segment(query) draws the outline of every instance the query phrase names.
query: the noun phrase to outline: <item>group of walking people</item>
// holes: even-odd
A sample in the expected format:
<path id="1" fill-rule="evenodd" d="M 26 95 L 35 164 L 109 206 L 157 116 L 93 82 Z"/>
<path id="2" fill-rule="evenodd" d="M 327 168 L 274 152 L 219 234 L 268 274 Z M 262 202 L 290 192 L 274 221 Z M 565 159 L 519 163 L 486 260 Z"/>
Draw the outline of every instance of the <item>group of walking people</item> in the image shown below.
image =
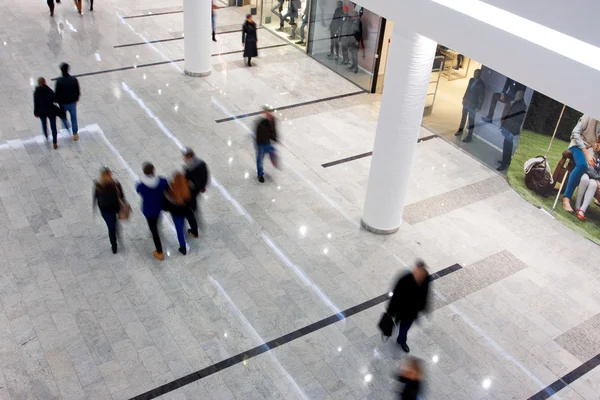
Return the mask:
<path id="1" fill-rule="evenodd" d="M 47 125 L 49 120 L 54 150 L 58 149 L 56 117 L 60 118 L 65 129 L 72 129 L 73 141 L 79 140 L 78 130 L 77 111 L 77 103 L 80 97 L 80 90 L 78 80 L 69 74 L 70 66 L 66 63 L 62 63 L 60 67 L 62 76 L 56 80 L 55 90 L 53 91 L 46 83 L 45 78 L 41 77 L 37 80 L 38 85 L 34 92 L 34 116 L 40 119 L 44 136 L 48 141 L 48 136 Z M 69 124 L 67 117 L 67 112 L 71 120 Z"/>
<path id="2" fill-rule="evenodd" d="M 55 3 L 57 4 L 61 4 L 61 0 L 47 0 L 47 4 L 49 8 L 50 12 L 50 16 L 54 16 Z M 79 14 L 83 14 L 82 10 L 83 6 L 82 4 L 82 0 L 74 0 L 75 5 Z M 93 1 L 95 0 L 89 0 L 90 8 L 89 6 L 89 11 L 93 11 Z"/>
<path id="3" fill-rule="evenodd" d="M 164 260 L 163 248 L 158 228 L 161 213 L 165 211 L 171 214 L 179 245 L 179 253 L 187 255 L 187 246 L 185 238 L 185 220 L 189 225 L 188 234 L 195 238 L 199 237 L 198 223 L 196 217 L 198 206 L 197 197 L 206 190 L 209 177 L 209 172 L 206 163 L 195 155 L 193 150 L 189 148 L 182 149 L 184 164 L 183 170 L 175 172 L 170 180 L 156 174 L 154 164 L 147 162 L 142 165 L 143 175 L 135 187 L 142 200 L 142 212 L 146 220 L 154 242 L 155 248 L 153 255 L 160 260 Z M 94 209 L 98 207 L 108 229 L 110 243 L 113 254 L 117 254 L 118 244 L 118 219 L 127 219 L 131 208 L 125 198 L 121 184 L 114 178 L 112 172 L 107 166 L 101 169 L 99 180 L 94 183 Z"/>

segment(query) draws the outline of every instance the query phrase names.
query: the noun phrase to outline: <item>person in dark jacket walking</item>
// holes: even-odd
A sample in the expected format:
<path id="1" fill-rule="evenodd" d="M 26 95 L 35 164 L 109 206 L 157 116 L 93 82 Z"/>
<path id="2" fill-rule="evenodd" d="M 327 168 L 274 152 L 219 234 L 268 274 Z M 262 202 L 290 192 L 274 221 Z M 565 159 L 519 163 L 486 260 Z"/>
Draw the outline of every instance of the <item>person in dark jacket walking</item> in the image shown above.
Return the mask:
<path id="1" fill-rule="evenodd" d="M 163 204 L 164 192 L 168 189 L 169 185 L 167 179 L 163 177 L 159 177 L 155 176 L 155 169 L 152 163 L 144 163 L 143 168 L 144 175 L 141 179 L 136 188 L 137 192 L 142 198 L 142 211 L 147 221 L 155 246 L 153 254 L 158 260 L 164 260 L 163 251 L 160 236 L 158 230 L 158 222 L 162 209 Z"/>
<path id="2" fill-rule="evenodd" d="M 72 129 L 73 138 L 76 142 L 79 138 L 78 133 L 77 106 L 80 96 L 80 88 L 77 78 L 73 77 L 69 74 L 70 66 L 66 63 L 62 63 L 60 67 L 62 73 L 62 77 L 58 78 L 55 85 L 55 92 L 59 104 L 67 113 L 68 111 L 72 123 L 70 125 L 66 116 L 61 120 L 66 130 L 71 125 Z"/>
<path id="3" fill-rule="evenodd" d="M 402 386 L 400 390 L 400 400 L 416 400 L 420 398 L 419 394 L 421 386 L 422 376 L 422 372 L 421 361 L 417 358 L 409 356 L 404 362 L 400 372 L 396 378 L 400 382 Z"/>
<path id="4" fill-rule="evenodd" d="M 476 113 L 480 111 L 485 98 L 485 85 L 481 79 L 481 69 L 476 69 L 473 76 L 469 81 L 462 102 L 463 107 L 460 125 L 455 135 L 459 140 L 462 135 L 467 117 L 468 116 L 467 136 L 461 142 L 467 143 L 472 141 L 472 137 L 474 132 Z"/>
<path id="5" fill-rule="evenodd" d="M 339 50 L 340 42 L 339 38 L 341 31 L 343 20 L 344 13 L 343 8 L 343 1 L 338 1 L 329 27 L 330 33 L 330 52 L 327 57 L 334 57 L 334 49 L 335 51 L 335 60 L 337 61 L 339 58 Z"/>
<path id="6" fill-rule="evenodd" d="M 174 225 L 175 225 L 179 246 L 179 252 L 185 256 L 187 253 L 187 247 L 185 239 L 184 230 L 185 217 L 189 212 L 190 207 L 189 203 L 191 198 L 191 192 L 187 181 L 184 175 L 180 172 L 176 172 L 173 177 L 168 190 L 165 196 L 165 209 L 171 213 Z"/>
<path id="7" fill-rule="evenodd" d="M 502 171 L 506 170 L 510 164 L 512 158 L 512 154 L 514 141 L 514 137 L 520 135 L 523 122 L 526 114 L 527 108 L 524 99 L 524 91 L 521 90 L 516 92 L 515 99 L 512 103 L 506 116 L 503 117 L 501 123 L 501 132 L 504 137 L 502 159 L 497 170 Z"/>
<path id="8" fill-rule="evenodd" d="M 43 134 L 48 140 L 47 124 L 47 120 L 49 120 L 51 130 L 54 150 L 58 148 L 57 141 L 57 134 L 56 117 L 57 113 L 55 103 L 57 100 L 54 92 L 46 84 L 45 78 L 41 77 L 38 80 L 38 85 L 34 92 L 34 116 L 41 120 Z"/>
<path id="9" fill-rule="evenodd" d="M 257 28 L 255 23 L 252 19 L 252 14 L 247 14 L 245 23 L 243 24 L 242 31 L 242 44 L 244 47 L 243 57 L 247 59 L 247 64 L 250 68 L 252 66 L 251 61 L 252 57 L 257 57 L 257 45 L 258 41 L 257 36 Z"/>
<path id="10" fill-rule="evenodd" d="M 277 156 L 275 147 L 272 144 L 272 142 L 278 142 L 278 135 L 277 137 L 275 118 L 268 107 L 264 107 L 264 116 L 257 125 L 255 138 L 257 171 L 259 182 L 264 183 L 264 179 L 263 162 L 265 154 L 269 154 L 271 161 L 276 168 L 278 168 Z"/>
<path id="11" fill-rule="evenodd" d="M 426 269 L 426 265 L 422 260 L 418 260 L 415 264 L 411 273 L 407 273 L 399 279 L 394 289 L 393 294 L 388 306 L 387 312 L 399 325 L 399 331 L 397 339 L 397 343 L 401 346 L 402 350 L 408 353 L 410 350 L 407 344 L 407 334 L 410 327 L 420 312 L 426 309 L 428 301 L 429 282 L 430 280 L 429 275 Z"/>
<path id="12" fill-rule="evenodd" d="M 120 206 L 119 200 L 125 200 L 121 184 L 117 181 L 113 179 L 112 171 L 108 167 L 104 167 L 100 173 L 99 180 L 95 182 L 94 199 L 94 210 L 97 205 L 108 228 L 109 238 L 113 254 L 117 254 L 117 246 L 118 214 Z"/>
<path id="13" fill-rule="evenodd" d="M 196 214 L 198 207 L 198 202 L 197 198 L 200 194 L 205 192 L 209 177 L 209 172 L 206 163 L 195 155 L 194 151 L 189 148 L 184 148 L 182 152 L 185 165 L 184 166 L 184 173 L 189 185 L 191 193 L 190 205 L 190 209 L 186 215 L 190 228 L 187 232 L 196 239 L 199 235 Z"/>

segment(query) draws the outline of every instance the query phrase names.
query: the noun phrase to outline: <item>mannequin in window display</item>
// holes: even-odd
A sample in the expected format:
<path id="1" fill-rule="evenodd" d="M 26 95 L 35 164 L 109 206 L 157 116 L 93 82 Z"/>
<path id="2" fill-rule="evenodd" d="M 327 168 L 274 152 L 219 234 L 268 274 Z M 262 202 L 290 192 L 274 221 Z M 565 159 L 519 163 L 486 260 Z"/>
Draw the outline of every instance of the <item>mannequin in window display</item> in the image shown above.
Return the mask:
<path id="1" fill-rule="evenodd" d="M 492 122 L 494 115 L 496 106 L 498 101 L 499 101 L 505 104 L 504 110 L 501 117 L 503 117 L 507 114 L 509 107 L 511 103 L 516 97 L 516 93 L 519 91 L 523 91 L 526 89 L 525 85 L 515 81 L 511 78 L 507 78 L 504 87 L 500 93 L 494 93 L 491 98 L 490 107 L 487 116 L 483 117 L 482 119 L 487 122 Z"/>
<path id="2" fill-rule="evenodd" d="M 339 57 L 339 38 L 343 21 L 343 1 L 338 1 L 329 27 L 330 29 L 330 52 L 327 57 L 331 58 L 334 57 L 334 49 L 335 51 L 335 60 L 337 61 Z"/>
<path id="3" fill-rule="evenodd" d="M 346 65 L 350 63 L 349 54 L 349 48 L 350 40 L 353 35 L 353 19 L 349 16 L 348 11 L 348 7 L 346 5 L 343 9 L 344 13 L 340 38 L 341 39 L 342 55 L 342 64 Z"/>
<path id="4" fill-rule="evenodd" d="M 305 40 L 305 29 L 308 23 L 308 19 L 310 7 L 310 1 L 308 1 L 307 0 L 305 9 L 303 12 L 302 23 L 300 27 L 300 41 L 299 41 L 294 44 L 302 45 L 306 45 Z"/>
<path id="5" fill-rule="evenodd" d="M 502 160 L 499 163 L 498 171 L 504 171 L 509 167 L 512 157 L 514 141 L 514 137 L 520 135 L 522 126 L 527 110 L 527 109 L 524 99 L 524 90 L 518 90 L 515 95 L 515 99 L 510 106 L 508 113 L 502 118 L 501 127 L 501 132 L 504 137 Z"/>
<path id="6" fill-rule="evenodd" d="M 466 143 L 471 142 L 474 131 L 476 113 L 481 110 L 485 97 L 485 85 L 481 79 L 481 69 L 476 69 L 473 76 L 469 81 L 462 102 L 463 107 L 462 111 L 462 115 L 459 127 L 455 135 L 459 140 L 462 135 L 467 117 L 468 116 L 467 136 L 461 142 Z"/>
<path id="7" fill-rule="evenodd" d="M 277 1 L 273 3 L 273 8 L 272 6 L 271 12 L 280 19 L 280 26 L 279 30 L 283 30 L 284 23 L 283 14 L 282 16 L 283 5 L 285 1 L 286 0 L 277 0 Z"/>
<path id="8" fill-rule="evenodd" d="M 350 15 L 352 22 L 352 36 L 346 37 L 347 44 L 349 49 L 351 60 L 351 64 L 348 70 L 358 73 L 358 53 L 360 44 L 360 40 L 362 36 L 362 25 L 360 20 L 359 15 L 355 10 Z"/>

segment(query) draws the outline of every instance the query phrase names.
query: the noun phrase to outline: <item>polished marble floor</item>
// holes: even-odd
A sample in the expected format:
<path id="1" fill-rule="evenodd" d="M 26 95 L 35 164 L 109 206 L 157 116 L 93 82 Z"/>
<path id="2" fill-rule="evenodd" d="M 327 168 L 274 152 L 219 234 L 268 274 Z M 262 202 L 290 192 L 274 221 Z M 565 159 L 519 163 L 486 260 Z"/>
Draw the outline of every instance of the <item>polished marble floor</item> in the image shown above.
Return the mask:
<path id="1" fill-rule="evenodd" d="M 182 36 L 181 2 L 136 1 L 95 4 L 95 11 L 79 16 L 67 0 L 57 7 L 55 18 L 49 18 L 45 2 L 0 0 L 4 15 L 0 37 L 0 399 L 129 399 L 161 387 L 164 399 L 395 399 L 392 375 L 404 355 L 391 343 L 382 343 L 376 325 L 384 304 L 377 304 L 338 321 L 328 319 L 387 292 L 398 274 L 417 257 L 425 258 L 433 273 L 457 264 L 462 267 L 435 280 L 432 313 L 409 332 L 412 353 L 426 361 L 425 399 L 527 399 L 583 365 L 587 370 L 553 396 L 562 399 L 599 399 L 600 370 L 585 363 L 599 353 L 598 248 L 514 194 L 502 177 L 440 137 L 419 142 L 403 222 L 396 235 L 382 237 L 360 230 L 359 224 L 370 162 L 369 156 L 325 168 L 321 165 L 371 151 L 380 103 L 378 95 L 356 94 L 356 86 L 267 32 L 259 32 L 260 55 L 252 69 L 243 66 L 239 32 L 230 32 L 242 23 L 247 8 L 223 8 L 218 11 L 219 36 L 213 54 L 213 74 L 203 79 L 183 76 L 181 62 L 167 62 L 183 57 L 183 40 L 160 41 Z M 199 240 L 189 239 L 190 253 L 181 257 L 169 218 L 164 218 L 160 228 L 168 257 L 162 263 L 152 258 L 152 243 L 133 188 L 143 161 L 152 160 L 161 174 L 168 175 L 181 166 L 180 146 L 192 146 L 209 165 L 214 181 L 202 200 L 203 231 Z M 55 77 L 61 61 L 69 61 L 75 74 L 98 74 L 81 76 L 82 98 L 78 108 L 81 139 L 76 144 L 62 131 L 56 152 L 42 138 L 38 121 L 32 116 L 32 84 L 38 76 Z M 103 221 L 91 211 L 91 183 L 103 164 L 113 168 L 136 212 L 123 226 L 120 252 L 111 255 Z M 267 183 L 260 184 L 255 180 L 254 152 L 250 138 L 255 116 L 216 123 L 232 116 L 256 112 L 265 104 L 282 107 L 301 103 L 305 105 L 278 110 L 283 170 L 267 167 Z M 167 384 L 207 368 L 182 387 Z M 115 47 L 149 41 L 154 43 Z"/>

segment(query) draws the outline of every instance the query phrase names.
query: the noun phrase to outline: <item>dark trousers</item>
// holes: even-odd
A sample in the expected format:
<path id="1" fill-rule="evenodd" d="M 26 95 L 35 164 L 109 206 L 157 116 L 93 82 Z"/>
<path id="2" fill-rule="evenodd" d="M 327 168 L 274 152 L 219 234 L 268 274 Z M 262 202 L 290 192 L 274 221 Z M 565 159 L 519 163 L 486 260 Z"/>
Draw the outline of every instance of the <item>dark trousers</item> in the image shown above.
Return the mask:
<path id="1" fill-rule="evenodd" d="M 186 244 L 185 240 L 184 229 L 185 217 L 180 215 L 172 215 L 172 217 L 175 227 L 178 240 L 180 247 L 185 248 L 186 248 Z"/>
<path id="2" fill-rule="evenodd" d="M 110 243 L 112 248 L 115 249 L 117 248 L 117 212 L 101 212 L 103 218 L 107 226 L 108 230 Z"/>
<path id="3" fill-rule="evenodd" d="M 47 0 L 47 4 L 49 8 L 52 15 L 53 15 L 54 9 L 55 7 L 54 0 Z"/>
<path id="4" fill-rule="evenodd" d="M 462 54 L 458 54 L 457 57 L 457 66 L 458 68 L 462 68 L 463 63 L 464 59 L 464 55 Z"/>
<path id="5" fill-rule="evenodd" d="M 503 128 L 502 129 L 502 133 L 504 136 L 503 148 L 502 157 L 502 165 L 509 166 L 511 161 L 514 143 L 514 135 L 510 132 Z"/>
<path id="6" fill-rule="evenodd" d="M 330 39 L 330 54 L 334 54 L 334 49 L 336 55 L 339 55 L 339 38 L 336 34 L 332 33 Z"/>
<path id="7" fill-rule="evenodd" d="M 408 320 L 401 320 L 399 326 L 399 330 L 397 339 L 397 343 L 402 344 L 406 344 L 407 340 L 407 334 L 414 320 L 410 319 Z"/>
<path id="8" fill-rule="evenodd" d="M 159 218 L 158 217 L 154 218 L 150 218 L 146 218 L 155 246 L 155 248 L 158 253 L 162 253 L 163 251 L 160 237 L 158 229 L 158 222 Z"/>
<path id="9" fill-rule="evenodd" d="M 475 122 L 476 111 L 472 108 L 463 104 L 462 114 L 460 124 L 458 130 L 461 131 L 463 130 L 468 116 L 468 122 L 467 131 L 468 135 L 472 135 L 474 130 Z"/>
<path id="10" fill-rule="evenodd" d="M 193 235 L 198 236 L 198 226 L 196 217 L 196 213 L 194 209 L 191 209 L 186 213 L 185 218 L 187 220 L 190 227 L 190 230 Z"/>
<path id="11" fill-rule="evenodd" d="M 493 119 L 497 102 L 500 101 L 505 104 L 506 104 L 510 103 L 513 99 L 513 98 L 506 96 L 504 96 L 504 100 L 501 100 L 502 94 L 503 93 L 494 93 L 491 98 L 490 105 L 490 106 L 487 117 L 491 119 Z M 502 117 L 503 115 L 504 118 L 505 114 L 503 110 Z"/>
<path id="12" fill-rule="evenodd" d="M 39 117 L 41 121 L 42 129 L 43 133 L 46 138 L 48 137 L 47 126 L 47 118 L 50 122 L 50 126 L 52 135 L 53 143 L 57 143 L 57 133 L 56 116 L 46 116 L 40 115 Z"/>

